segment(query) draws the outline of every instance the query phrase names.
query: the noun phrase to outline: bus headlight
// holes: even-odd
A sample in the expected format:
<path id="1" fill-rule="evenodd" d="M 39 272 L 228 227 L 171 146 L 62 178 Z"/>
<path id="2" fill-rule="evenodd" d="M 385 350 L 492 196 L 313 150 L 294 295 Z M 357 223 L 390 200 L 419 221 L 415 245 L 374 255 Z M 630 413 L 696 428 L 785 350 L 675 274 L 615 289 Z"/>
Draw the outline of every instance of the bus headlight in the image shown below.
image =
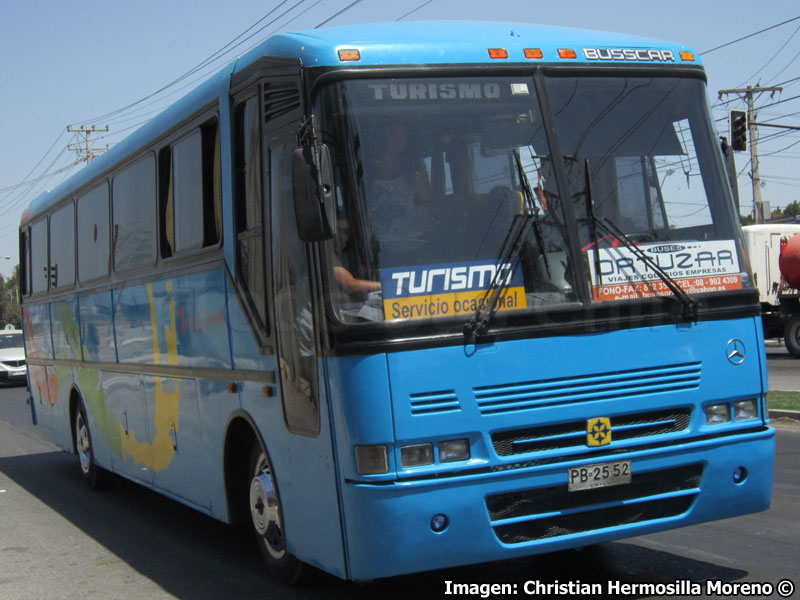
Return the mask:
<path id="1" fill-rule="evenodd" d="M 736 401 L 734 404 L 734 420 L 738 421 L 743 420 L 758 418 L 758 407 L 755 399 L 751 399 L 747 400 Z"/>
<path id="2" fill-rule="evenodd" d="M 468 460 L 470 457 L 470 452 L 469 441 L 466 439 L 460 439 L 438 442 L 439 460 L 442 463 Z"/>
<path id="3" fill-rule="evenodd" d="M 714 425 L 731 422 L 730 405 L 726 403 L 722 404 L 709 405 L 705 407 L 707 425 Z"/>
<path id="4" fill-rule="evenodd" d="M 401 464 L 403 468 L 406 468 L 433 464 L 433 448 L 431 443 L 420 444 L 401 447 Z"/>
<path id="5" fill-rule="evenodd" d="M 367 446 L 355 446 L 355 453 L 357 470 L 360 475 L 372 475 L 389 473 L 388 456 L 387 445 L 369 445 Z"/>

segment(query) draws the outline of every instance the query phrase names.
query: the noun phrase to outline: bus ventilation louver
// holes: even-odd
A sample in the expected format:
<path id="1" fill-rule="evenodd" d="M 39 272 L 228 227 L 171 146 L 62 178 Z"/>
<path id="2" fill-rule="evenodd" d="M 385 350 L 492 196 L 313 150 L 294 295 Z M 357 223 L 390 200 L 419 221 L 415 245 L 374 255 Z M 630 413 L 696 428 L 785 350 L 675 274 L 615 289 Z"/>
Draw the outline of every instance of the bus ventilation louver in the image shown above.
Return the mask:
<path id="1" fill-rule="evenodd" d="M 446 391 L 431 392 L 412 394 L 410 397 L 410 406 L 412 415 L 426 415 L 458 411 L 462 410 L 456 392 L 452 390 L 444 390 Z"/>
<path id="2" fill-rule="evenodd" d="M 487 496 L 486 505 L 496 536 L 504 544 L 516 544 L 676 516 L 688 511 L 698 494 L 704 466 L 700 463 L 667 469 L 633 474 L 631 484 L 570 493 L 564 485 Z"/>
<path id="3" fill-rule="evenodd" d="M 289 82 L 268 82 L 264 84 L 263 92 L 264 108 L 264 117 L 265 123 L 275 124 L 275 122 L 283 117 L 291 115 L 302 108 L 302 102 L 300 92 L 296 85 Z"/>
<path id="4" fill-rule="evenodd" d="M 492 434 L 492 442 L 497 455 L 508 456 L 541 451 L 586 448 L 586 418 L 571 422 L 531 427 Z M 631 439 L 678 432 L 688 429 L 692 411 L 686 407 L 663 410 L 615 416 L 610 418 L 613 442 L 618 442 Z"/>
<path id="5" fill-rule="evenodd" d="M 481 415 L 489 415 L 577 402 L 695 389 L 699 387 L 701 375 L 701 363 L 695 362 L 658 367 L 591 375 L 572 378 L 561 378 L 479 387 L 473 389 Z"/>

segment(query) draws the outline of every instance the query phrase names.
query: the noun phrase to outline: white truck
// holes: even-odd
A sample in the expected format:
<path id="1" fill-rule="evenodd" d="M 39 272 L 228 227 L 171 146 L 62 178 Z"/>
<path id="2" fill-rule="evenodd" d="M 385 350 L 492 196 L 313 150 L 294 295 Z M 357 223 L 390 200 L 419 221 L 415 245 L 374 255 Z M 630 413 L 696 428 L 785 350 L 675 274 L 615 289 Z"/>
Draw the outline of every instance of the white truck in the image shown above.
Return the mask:
<path id="1" fill-rule="evenodd" d="M 800 247 L 800 238 L 790 245 L 789 241 L 800 231 L 800 224 L 762 224 L 743 227 L 746 248 L 749 256 L 755 284 L 759 291 L 765 335 L 768 338 L 783 338 L 787 350 L 796 358 L 800 358 L 800 292 L 797 288 L 797 276 L 787 265 L 800 261 L 797 251 Z M 781 240 L 786 240 L 784 244 L 783 259 L 781 257 Z M 782 272 L 781 267 L 783 263 L 783 271 L 790 269 L 788 273 Z"/>

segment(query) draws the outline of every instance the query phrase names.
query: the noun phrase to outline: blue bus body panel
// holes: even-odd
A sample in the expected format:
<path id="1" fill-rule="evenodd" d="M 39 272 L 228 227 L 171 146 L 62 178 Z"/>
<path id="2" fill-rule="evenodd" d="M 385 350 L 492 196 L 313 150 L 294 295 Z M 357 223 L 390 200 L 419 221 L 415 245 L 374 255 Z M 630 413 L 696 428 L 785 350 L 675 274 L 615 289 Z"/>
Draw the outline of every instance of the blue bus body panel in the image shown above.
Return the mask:
<path id="1" fill-rule="evenodd" d="M 36 416 L 46 435 L 63 449 L 72 450 L 70 400 L 75 390 L 86 405 L 96 464 L 226 522 L 230 517 L 223 464 L 226 430 L 232 418 L 245 416 L 256 426 L 270 454 L 279 487 L 290 551 L 305 561 L 340 576 L 346 577 L 335 465 L 326 393 L 321 394 L 321 433 L 317 438 L 286 434 L 276 355 L 259 351 L 237 297 L 222 268 L 143 283 L 139 282 L 69 300 L 25 306 L 27 344 L 33 357 L 64 360 L 57 366 L 30 365 L 31 394 Z M 237 373 L 249 374 L 264 373 L 263 382 L 237 378 Z M 183 369 L 180 374 L 158 375 L 158 366 Z M 263 391 L 268 380 L 273 393 L 268 398 Z"/>
<path id="2" fill-rule="evenodd" d="M 379 356 L 339 359 L 342 381 L 362 381 L 341 391 L 364 411 L 362 426 L 357 415 L 342 414 L 338 422 L 348 422 L 347 429 L 337 430 L 351 578 L 374 578 L 404 572 L 513 557 L 613 539 L 761 510 L 770 506 L 775 432 L 763 426 L 763 412 L 758 419 L 707 426 L 703 406 L 754 398 L 763 411 L 762 379 L 764 360 L 758 321 L 747 319 L 638 329 L 599 334 L 503 342 L 480 346 L 458 346 L 385 354 L 385 366 Z M 681 470 L 701 469 L 675 488 L 663 488 L 650 497 L 636 484 L 618 486 L 605 500 L 575 504 L 574 493 L 589 499 L 594 492 L 566 492 L 568 467 L 631 459 L 634 477 L 649 473 L 664 480 Z M 403 469 L 400 457 L 400 446 L 432 443 L 461 438 L 470 439 L 470 460 L 445 464 L 436 464 Z M 357 475 L 352 446 L 380 442 L 378 431 L 390 446 L 390 474 L 370 477 Z M 586 420 L 608 416 L 613 424 L 611 444 L 597 448 L 587 448 Z M 744 342 L 748 357 L 738 366 L 727 359 L 726 346 L 733 337 Z M 513 517 L 490 514 L 488 497 L 495 503 L 529 507 Z M 649 517 L 630 523 L 625 505 L 641 503 Z M 441 534 L 430 529 L 432 516 L 446 513 L 451 525 Z M 538 496 L 562 498 L 540 514 L 529 508 L 539 503 Z M 508 432 L 519 432 L 509 449 L 496 441 Z M 563 527 L 565 534 L 527 533 L 541 527 Z M 733 472 L 743 466 L 749 475 L 743 483 L 734 483 Z M 387 379 L 390 383 L 389 392 L 372 383 Z M 655 419 L 665 427 L 650 429 L 644 424 Z M 535 449 L 525 450 L 526 435 L 534 441 Z M 391 402 L 392 423 L 386 417 L 385 403 Z M 572 522 L 586 518 L 586 532 Z"/>

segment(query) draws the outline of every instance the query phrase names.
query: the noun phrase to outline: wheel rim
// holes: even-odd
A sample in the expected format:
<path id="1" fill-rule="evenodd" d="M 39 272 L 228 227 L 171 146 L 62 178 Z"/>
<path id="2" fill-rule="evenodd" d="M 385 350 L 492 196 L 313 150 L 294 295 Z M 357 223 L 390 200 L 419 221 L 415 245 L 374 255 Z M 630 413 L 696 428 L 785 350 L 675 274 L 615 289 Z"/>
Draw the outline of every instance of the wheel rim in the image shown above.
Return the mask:
<path id="1" fill-rule="evenodd" d="M 76 418 L 76 447 L 79 459 L 81 469 L 84 474 L 88 474 L 91 466 L 91 446 L 88 429 L 82 412 L 79 411 Z"/>
<path id="2" fill-rule="evenodd" d="M 286 552 L 279 504 L 270 466 L 265 454 L 262 454 L 259 458 L 250 486 L 250 507 L 252 522 L 256 531 L 263 540 L 269 555 L 276 559 L 282 558 Z"/>

